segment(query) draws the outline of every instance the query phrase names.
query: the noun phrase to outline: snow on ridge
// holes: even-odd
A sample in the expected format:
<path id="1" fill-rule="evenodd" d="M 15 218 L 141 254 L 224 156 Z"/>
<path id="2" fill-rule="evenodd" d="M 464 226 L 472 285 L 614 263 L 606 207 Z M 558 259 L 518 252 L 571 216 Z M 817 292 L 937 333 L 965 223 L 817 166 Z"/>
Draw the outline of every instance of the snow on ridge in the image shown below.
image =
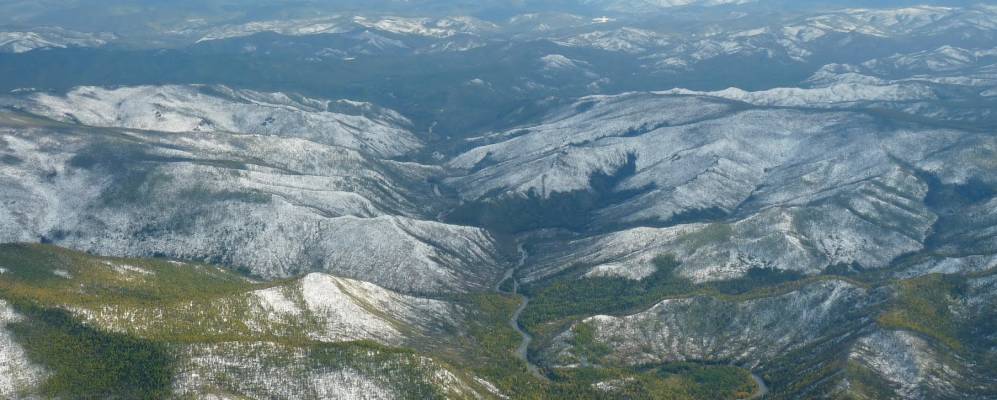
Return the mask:
<path id="1" fill-rule="evenodd" d="M 731 103 L 703 97 L 660 93 L 589 97 L 563 109 L 538 125 L 521 128 L 507 140 L 472 149 L 451 161 L 451 166 L 465 169 L 468 174 L 450 179 L 468 200 L 504 200 L 490 193 L 526 196 L 594 190 L 590 177 L 596 174 L 612 174 L 625 164 L 633 170 L 616 185 L 615 191 L 635 190 L 641 193 L 592 212 L 593 220 L 611 226 L 659 221 L 668 224 L 674 217 L 710 209 L 735 213 L 742 207 L 752 210 L 750 217 L 715 226 L 680 225 L 686 232 L 668 228 L 657 231 L 629 231 L 588 241 L 561 243 L 535 262 L 531 278 L 562 266 L 620 264 L 645 270 L 656 256 L 672 253 L 684 264 L 678 272 L 695 281 L 739 278 L 753 268 L 777 268 L 811 275 L 837 263 L 858 263 L 868 268 L 881 268 L 903 252 L 920 250 L 935 217 L 921 202 L 926 190 L 919 180 L 894 164 L 891 157 L 903 157 L 912 164 L 919 164 L 922 156 L 905 148 L 928 137 L 962 136 L 958 133 L 919 128 L 909 131 L 881 128 L 877 117 L 863 113 L 790 109 L 735 109 Z M 825 204 L 821 200 L 834 196 L 848 201 L 848 208 Z M 895 228 L 897 220 L 905 221 L 903 230 Z M 614 268 L 602 267 L 592 274 L 598 274 Z M 721 93 L 743 95 L 751 92 Z"/>
<path id="2" fill-rule="evenodd" d="M 616 277 L 639 281 L 652 275 L 657 270 L 652 263 L 642 263 L 631 265 L 609 263 L 611 264 L 602 264 L 592 268 L 582 276 L 585 278 L 595 278 Z"/>
<path id="3" fill-rule="evenodd" d="M 943 46 L 936 49 L 904 54 L 897 54 L 887 57 L 868 60 L 860 64 L 829 64 L 822 67 L 807 80 L 812 89 L 834 87 L 838 85 L 853 85 L 874 88 L 894 88 L 898 91 L 906 87 L 911 95 L 918 90 L 927 91 L 936 91 L 929 84 L 962 86 L 966 89 L 977 89 L 984 92 L 989 89 L 997 86 L 997 64 L 987 65 L 985 58 L 997 56 L 997 51 L 993 50 L 966 49 L 950 46 Z M 907 99 L 916 101 L 933 100 L 938 96 L 929 96 L 922 99 Z M 986 97 L 985 92 L 981 96 Z"/>
<path id="4" fill-rule="evenodd" d="M 662 47 L 669 44 L 669 37 L 663 34 L 649 30 L 629 27 L 623 27 L 615 30 L 587 32 L 572 36 L 552 39 L 559 45 L 570 47 L 590 47 L 608 51 L 628 53 L 640 53 L 650 49 Z"/>
<path id="5" fill-rule="evenodd" d="M 449 17 L 437 19 L 425 18 L 413 18 L 392 16 L 373 18 L 358 16 L 353 18 L 353 22 L 358 25 L 391 33 L 415 35 L 443 39 L 462 34 L 479 34 L 498 28 L 495 25 L 472 17 L 462 16 Z"/>
<path id="6" fill-rule="evenodd" d="M 113 270 L 117 273 L 122 275 L 134 277 L 134 276 L 151 275 L 155 272 L 142 268 L 131 265 L 116 263 L 109 261 L 103 261 L 102 263 Z"/>
<path id="7" fill-rule="evenodd" d="M 229 132 L 297 137 L 368 152 L 381 157 L 391 157 L 404 154 L 423 146 L 418 138 L 408 130 L 409 121 L 395 111 L 376 108 L 368 103 L 336 102 L 292 96 L 282 93 L 264 93 L 246 90 L 237 90 L 222 86 L 180 85 L 107 88 L 85 86 L 74 89 L 63 96 L 35 93 L 26 98 L 24 105 L 28 111 L 53 118 L 100 127 L 113 127 L 171 132 Z"/>
<path id="8" fill-rule="evenodd" d="M 434 19 L 393 16 L 356 16 L 334 15 L 333 16 L 305 19 L 255 21 L 242 24 L 223 26 L 207 30 L 197 42 L 203 42 L 243 37 L 265 32 L 271 32 L 288 36 L 304 36 L 324 34 L 340 34 L 366 28 L 389 33 L 420 36 L 442 39 L 464 34 L 478 35 L 496 29 L 495 25 L 472 17 L 458 16 Z"/>
<path id="9" fill-rule="evenodd" d="M 869 60 L 860 64 L 860 66 L 880 73 L 889 73 L 895 69 L 902 72 L 917 71 L 924 71 L 932 73 L 957 71 L 976 66 L 983 62 L 985 58 L 997 56 L 997 49 L 975 49 L 963 48 L 949 45 L 945 45 L 937 48 L 910 53 L 901 53 L 888 57 Z"/>
<path id="10" fill-rule="evenodd" d="M 588 64 L 582 61 L 575 60 L 559 54 L 550 54 L 540 58 L 544 65 L 544 69 L 551 70 L 568 70 L 580 68 L 580 64 Z"/>
<path id="11" fill-rule="evenodd" d="M 136 207 L 109 207 L 99 200 L 116 181 L 102 167 L 78 168 L 68 161 L 80 154 L 89 154 L 105 132 L 83 130 L 70 136 L 40 128 L 32 130 L 0 130 L 6 152 L 23 162 L 0 165 L 0 179 L 10 183 L 0 197 L 33 207 L 0 207 L 0 239 L 30 242 L 57 230 L 70 231 L 57 245 L 108 256 L 143 257 L 158 254 L 182 260 L 197 260 L 224 255 L 223 264 L 245 267 L 266 278 L 283 278 L 313 271 L 327 271 L 346 277 L 367 280 L 392 289 L 412 293 L 460 292 L 485 287 L 499 274 L 495 239 L 481 229 L 426 221 L 422 201 L 431 189 L 424 181 L 437 169 L 413 164 L 389 162 L 360 156 L 357 152 L 298 139 L 273 136 L 223 135 L 204 132 L 164 135 L 157 132 L 127 132 L 144 153 L 159 157 L 246 162 L 246 169 L 182 162 L 151 162 L 145 165 L 165 179 L 148 181 L 150 192 Z M 183 197 L 192 189 L 207 196 L 193 205 Z M 179 216 L 192 223 L 183 231 L 168 222 Z M 152 231 L 140 231 L 142 226 L 158 226 Z M 55 179 L 47 177 L 53 170 L 59 174 Z"/>
<path id="12" fill-rule="evenodd" d="M 951 383 L 965 378 L 943 361 L 947 359 L 922 338 L 910 332 L 901 330 L 878 330 L 859 339 L 848 355 L 849 361 L 861 364 L 883 379 L 891 383 L 900 398 L 928 398 L 932 396 L 926 390 L 941 387 L 949 387 Z"/>
<path id="13" fill-rule="evenodd" d="M 955 28 L 997 29 L 997 23 L 994 19 L 995 10 L 976 6 L 967 8 L 921 5 L 909 7 L 881 9 L 855 8 L 807 18 L 803 24 L 827 32 L 854 32 L 872 36 L 885 37 L 913 34 L 934 34 Z"/>
<path id="14" fill-rule="evenodd" d="M 290 318 L 298 318 L 306 314 L 317 320 L 321 327 L 310 335 L 317 340 L 332 342 L 363 340 L 374 340 L 387 344 L 399 344 L 405 337 L 401 330 L 406 328 L 397 324 L 401 323 L 424 330 L 431 329 L 431 323 L 441 321 L 457 324 L 457 308 L 450 303 L 400 294 L 383 288 L 372 283 L 337 277 L 321 273 L 310 273 L 289 287 L 280 286 L 253 292 L 250 296 L 258 306 L 261 318 L 277 322 Z"/>
<path id="15" fill-rule="evenodd" d="M 331 34 L 347 32 L 350 28 L 350 24 L 341 17 L 333 17 L 291 20 L 254 21 L 243 24 L 222 26 L 209 30 L 197 41 L 198 43 L 217 40 L 221 40 L 242 37 L 264 32 L 272 32 L 289 36 L 299 36 L 323 34 Z"/>
<path id="16" fill-rule="evenodd" d="M 54 48 L 85 47 L 101 47 L 117 39 L 115 35 L 108 33 L 88 33 L 71 31 L 60 28 L 50 28 L 46 27 L 31 31 L 0 31 L 0 53 L 23 53 L 39 49 Z"/>
<path id="17" fill-rule="evenodd" d="M 920 6 L 915 7 L 892 9 L 847 9 L 808 17 L 794 21 L 789 21 L 783 26 L 760 27 L 730 32 L 723 31 L 711 32 L 702 38 L 676 42 L 676 46 L 666 46 L 662 43 L 649 42 L 646 46 L 635 40 L 622 40 L 636 53 L 654 50 L 645 59 L 652 61 L 654 66 L 667 70 L 687 70 L 691 64 L 724 55 L 765 55 L 770 58 L 785 57 L 798 62 L 805 62 L 826 46 L 835 44 L 816 42 L 835 34 L 858 34 L 880 38 L 930 36 L 945 33 L 962 33 L 966 30 L 997 31 L 997 14 L 992 10 L 978 7 L 958 8 Z M 589 40 L 587 45 L 594 47 L 606 47 L 598 41 Z M 580 35 L 573 40 L 584 37 Z"/>
<path id="18" fill-rule="evenodd" d="M 606 6 L 608 10 L 623 12 L 631 12 L 649 11 L 690 6 L 703 6 L 708 7 L 726 5 L 737 5 L 753 3 L 759 0 L 613 0 Z M 589 4 L 596 1 L 588 0 Z"/>
<path id="19" fill-rule="evenodd" d="M 301 293 L 307 308 L 315 313 L 324 325 L 321 331 L 315 334 L 317 340 L 330 341 L 343 341 L 367 339 L 372 338 L 380 341 L 392 343 L 399 341 L 402 335 L 400 331 L 388 321 L 372 314 L 346 292 L 343 287 L 343 282 L 331 276 L 313 273 L 306 276 L 301 282 Z"/>
<path id="20" fill-rule="evenodd" d="M 312 376 L 310 384 L 315 388 L 316 397 L 320 399 L 352 399 L 375 400 L 392 400 L 400 397 L 394 392 L 367 376 L 349 369 L 345 369 Z"/>
<path id="21" fill-rule="evenodd" d="M 822 87 L 806 88 L 776 88 L 751 92 L 736 88 L 730 88 L 718 91 L 706 92 L 683 89 L 674 89 L 656 93 L 665 94 L 692 95 L 716 97 L 743 102 L 760 106 L 816 106 L 863 102 L 879 101 L 896 102 L 922 100 L 933 100 L 937 98 L 933 91 L 928 87 L 922 84 L 912 83 L 878 85 L 869 83 L 845 82 Z"/>

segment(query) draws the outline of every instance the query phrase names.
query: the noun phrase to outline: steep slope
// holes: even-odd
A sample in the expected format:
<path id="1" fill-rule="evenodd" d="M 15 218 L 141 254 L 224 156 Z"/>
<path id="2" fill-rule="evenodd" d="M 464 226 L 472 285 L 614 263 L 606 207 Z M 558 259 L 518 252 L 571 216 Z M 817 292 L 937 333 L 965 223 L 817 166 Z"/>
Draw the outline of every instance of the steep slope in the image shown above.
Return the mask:
<path id="1" fill-rule="evenodd" d="M 440 172 L 435 167 L 385 160 L 357 150 L 281 135 L 210 132 L 171 132 L 137 131 L 65 125 L 22 115 L 5 114 L 0 172 L 4 184 L 1 241 L 53 242 L 102 254 L 124 256 L 161 255 L 194 260 L 210 260 L 270 278 L 291 276 L 311 271 L 328 271 L 414 294 L 488 287 L 499 274 L 495 239 L 483 230 L 426 221 L 441 203 L 428 180 Z M 229 109 L 217 118 L 243 122 L 249 117 Z M 336 133 L 336 127 L 313 126 L 314 132 Z M 198 111 L 199 102 L 177 107 Z"/>
<path id="2" fill-rule="evenodd" d="M 993 138 L 985 134 L 920 125 L 874 113 L 808 111 L 782 108 L 750 108 L 711 97 L 639 93 L 585 98 L 553 115 L 542 123 L 495 136 L 499 142 L 478 147 L 455 158 L 450 165 L 466 174 L 448 180 L 464 195 L 466 214 L 484 214 L 478 222 L 517 221 L 517 215 L 488 216 L 524 206 L 571 210 L 570 219 L 540 220 L 541 227 L 565 227 L 584 232 L 581 239 L 540 244 L 526 277 L 535 280 L 575 265 L 618 271 L 638 279 L 653 273 L 652 261 L 662 254 L 673 254 L 682 262 L 681 273 L 697 281 L 738 278 L 752 268 L 770 268 L 814 274 L 831 267 L 885 268 L 902 255 L 924 249 L 939 217 L 934 201 L 939 185 L 969 185 L 985 193 L 994 183 L 990 173 L 994 165 L 984 156 L 994 148 Z M 824 100 L 770 92 L 749 92 L 757 96 L 787 99 L 812 107 L 824 106 Z M 534 225 L 511 225 L 513 230 Z"/>

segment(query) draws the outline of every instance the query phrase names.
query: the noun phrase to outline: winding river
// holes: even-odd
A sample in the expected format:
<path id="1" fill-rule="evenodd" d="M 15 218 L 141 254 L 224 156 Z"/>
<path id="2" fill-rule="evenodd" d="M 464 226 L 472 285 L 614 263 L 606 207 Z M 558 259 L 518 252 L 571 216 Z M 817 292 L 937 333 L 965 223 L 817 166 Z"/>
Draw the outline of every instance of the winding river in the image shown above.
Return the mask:
<path id="1" fill-rule="evenodd" d="M 518 281 L 514 276 L 517 270 L 521 269 L 525 265 L 528 255 L 523 245 L 521 244 L 517 247 L 520 257 L 516 265 L 508 269 L 503 277 L 495 287 L 495 291 L 520 297 L 521 302 L 508 321 L 509 325 L 520 335 L 522 339 L 515 352 L 517 357 L 525 362 L 530 373 L 542 380 L 546 381 L 548 378 L 540 372 L 539 367 L 530 361 L 528 355 L 528 350 L 529 346 L 532 341 L 532 336 L 523 329 L 519 322 L 520 316 L 530 302 L 530 298 L 518 292 L 519 285 Z M 753 395 L 747 398 L 749 400 L 761 399 L 768 394 L 769 390 L 766 384 L 762 378 L 753 372 L 751 376 L 757 385 L 757 389 Z M 512 291 L 503 291 L 501 287 L 508 279 L 512 279 L 513 285 Z"/>
<path id="2" fill-rule="evenodd" d="M 531 374 L 542 380 L 547 380 L 547 377 L 541 373 L 539 367 L 530 361 L 528 355 L 528 350 L 529 346 L 532 341 L 532 336 L 525 331 L 519 323 L 519 319 L 522 313 L 530 302 L 530 298 L 518 292 L 519 283 L 514 276 L 516 271 L 524 266 L 528 256 L 528 254 L 522 244 L 517 247 L 520 257 L 515 266 L 507 270 L 504 277 L 497 285 L 495 289 L 497 292 L 514 295 L 520 297 L 521 302 L 509 319 L 509 326 L 519 333 L 522 339 L 516 350 L 516 356 L 525 362 Z M 504 282 L 512 278 L 513 288 L 511 292 L 504 291 L 500 288 Z"/>

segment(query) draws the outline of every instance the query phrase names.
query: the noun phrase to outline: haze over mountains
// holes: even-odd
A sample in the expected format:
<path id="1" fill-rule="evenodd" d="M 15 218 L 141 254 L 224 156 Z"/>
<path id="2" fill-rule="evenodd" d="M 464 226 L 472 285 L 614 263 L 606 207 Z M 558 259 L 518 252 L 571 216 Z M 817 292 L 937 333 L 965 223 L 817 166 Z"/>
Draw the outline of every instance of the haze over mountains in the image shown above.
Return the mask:
<path id="1" fill-rule="evenodd" d="M 969 1 L 484 1 L 283 1 L 0 2 L 0 332 L 0 398 L 339 398 L 360 399 L 427 398 L 806 398 L 989 399 L 997 391 L 997 6 Z"/>

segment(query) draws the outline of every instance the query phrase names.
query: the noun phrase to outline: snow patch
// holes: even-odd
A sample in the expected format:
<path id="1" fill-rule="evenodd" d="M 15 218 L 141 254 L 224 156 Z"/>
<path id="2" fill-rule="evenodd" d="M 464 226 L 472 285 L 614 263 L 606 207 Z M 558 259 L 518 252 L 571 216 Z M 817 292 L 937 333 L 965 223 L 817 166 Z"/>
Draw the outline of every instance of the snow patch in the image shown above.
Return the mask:
<path id="1" fill-rule="evenodd" d="M 291 316 L 300 316 L 302 312 L 301 308 L 293 301 L 286 296 L 285 292 L 286 288 L 277 287 L 261 290 L 252 293 L 252 294 L 271 319 L 278 317 Z"/>
<path id="2" fill-rule="evenodd" d="M 389 344 L 398 344 L 403 338 L 400 323 L 426 330 L 432 329 L 435 323 L 456 324 L 455 307 L 443 301 L 420 298 L 395 293 L 370 283 L 334 277 L 318 273 L 311 273 L 300 281 L 300 292 L 306 308 L 321 324 L 322 328 L 312 336 L 317 340 L 328 341 L 344 341 L 370 339 Z M 283 309 L 292 313 L 296 312 L 296 306 L 281 296 L 266 291 L 262 294 L 271 310 Z"/>
<path id="3" fill-rule="evenodd" d="M 810 284 L 790 293 L 769 297 L 738 302 L 707 296 L 665 300 L 640 313 L 620 317 L 603 315 L 586 318 L 583 322 L 595 329 L 595 339 L 613 350 L 609 356 L 613 361 L 631 365 L 691 360 L 724 360 L 746 365 L 752 365 L 811 343 L 842 324 L 851 323 L 852 314 L 876 302 L 865 290 L 843 281 L 825 281 Z M 586 361 L 573 354 L 571 344 L 572 329 L 558 336 L 549 351 L 559 365 L 573 364 Z"/>
<path id="4" fill-rule="evenodd" d="M 301 282 L 301 291 L 306 307 L 319 318 L 323 324 L 321 331 L 315 334 L 315 339 L 325 341 L 344 341 L 368 339 L 372 338 L 385 342 L 394 343 L 401 339 L 401 334 L 396 327 L 389 322 L 373 314 L 360 303 L 344 292 L 339 279 L 326 275 L 314 273 L 306 276 Z"/>
<path id="5" fill-rule="evenodd" d="M 582 276 L 585 278 L 603 278 L 612 277 L 623 278 L 638 281 L 642 280 L 654 274 L 657 269 L 652 263 L 642 263 L 637 265 L 611 264 L 604 264 L 594 267 Z"/>
<path id="6" fill-rule="evenodd" d="M 32 389 L 41 383 L 46 374 L 44 370 L 30 362 L 24 349 L 16 342 L 11 334 L 7 331 L 6 326 L 11 323 L 16 323 L 22 321 L 23 317 L 15 312 L 5 301 L 0 300 L 0 398 L 17 398 L 25 391 Z"/>
<path id="7" fill-rule="evenodd" d="M 346 399 L 369 400 L 393 400 L 399 396 L 389 389 L 382 387 L 372 379 L 355 371 L 344 369 L 337 371 L 312 376 L 310 384 L 315 388 L 316 397 L 320 399 Z"/>
<path id="8" fill-rule="evenodd" d="M 578 69 L 583 65 L 587 65 L 587 63 L 569 58 L 559 54 L 552 54 L 541 57 L 541 60 L 545 70 L 569 70 Z"/>
<path id="9" fill-rule="evenodd" d="M 144 275 L 151 275 L 155 273 L 143 268 L 130 265 L 126 264 L 120 264 L 109 261 L 102 262 L 107 266 L 112 268 L 116 272 L 123 275 L 135 274 Z"/>
<path id="10" fill-rule="evenodd" d="M 889 331 L 879 330 L 859 340 L 849 356 L 850 361 L 859 363 L 893 384 L 900 398 L 925 398 L 930 397 L 926 391 L 931 386 L 946 386 L 961 379 L 956 372 L 941 363 L 941 359 L 926 341 L 907 331 Z"/>
<path id="11" fill-rule="evenodd" d="M 474 377 L 475 382 L 481 385 L 490 393 L 502 399 L 509 399 L 509 397 L 501 392 L 495 385 L 488 381 L 482 378 L 478 377 Z"/>

